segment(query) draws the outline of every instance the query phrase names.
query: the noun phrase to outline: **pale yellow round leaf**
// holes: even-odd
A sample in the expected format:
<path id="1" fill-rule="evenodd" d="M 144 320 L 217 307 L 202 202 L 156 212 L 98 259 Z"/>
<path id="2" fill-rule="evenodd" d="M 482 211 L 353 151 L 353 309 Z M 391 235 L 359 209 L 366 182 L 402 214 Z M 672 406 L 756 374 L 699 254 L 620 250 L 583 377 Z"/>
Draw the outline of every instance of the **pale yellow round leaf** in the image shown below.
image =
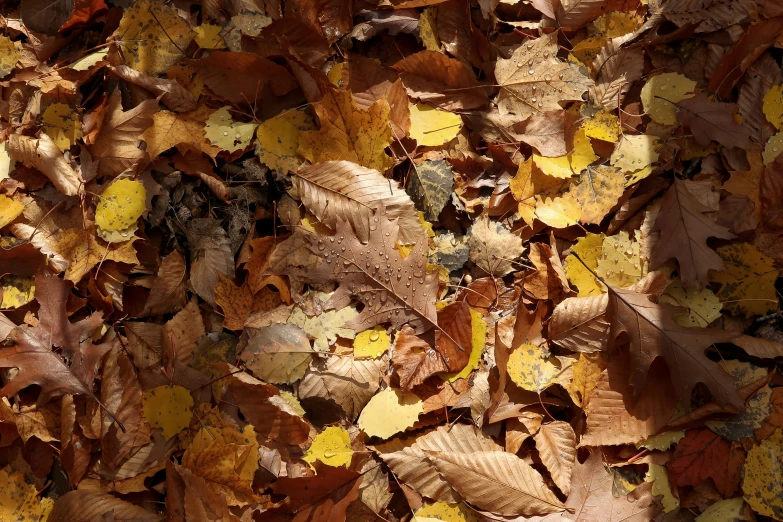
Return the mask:
<path id="1" fill-rule="evenodd" d="M 560 372 L 560 368 L 554 364 L 555 358 L 551 357 L 547 358 L 541 348 L 531 344 L 523 344 L 510 355 L 507 368 L 508 374 L 514 383 L 526 390 L 536 392 L 541 392 L 554 382 Z"/>
<path id="2" fill-rule="evenodd" d="M 351 462 L 353 453 L 349 433 L 342 426 L 332 426 L 327 428 L 316 436 L 310 447 L 302 458 L 311 465 L 316 461 L 320 461 L 327 465 L 335 467 L 342 466 L 347 467 Z"/>
<path id="3" fill-rule="evenodd" d="M 359 428 L 363 430 L 367 436 L 386 439 L 413 426 L 423 411 L 423 403 L 415 394 L 391 388 L 387 388 L 372 397 L 360 414 L 358 421 Z"/>
<path id="4" fill-rule="evenodd" d="M 140 182 L 127 179 L 121 179 L 109 186 L 101 195 L 96 211 L 95 221 L 98 227 L 107 231 L 118 231 L 127 229 L 135 224 L 137 220 L 145 211 L 146 191 L 144 185 Z"/>
<path id="5" fill-rule="evenodd" d="M 641 93 L 641 98 L 645 112 L 656 122 L 667 125 L 673 125 L 677 122 L 676 106 L 677 102 L 693 97 L 696 83 L 683 75 L 676 73 L 665 73 L 651 77 L 643 87 Z"/>
<path id="6" fill-rule="evenodd" d="M 243 123 L 234 121 L 229 111 L 230 107 L 224 106 L 211 114 L 206 123 L 204 131 L 205 137 L 214 145 L 225 151 L 232 152 L 239 150 L 243 150 L 249 145 L 257 126 L 255 123 Z"/>

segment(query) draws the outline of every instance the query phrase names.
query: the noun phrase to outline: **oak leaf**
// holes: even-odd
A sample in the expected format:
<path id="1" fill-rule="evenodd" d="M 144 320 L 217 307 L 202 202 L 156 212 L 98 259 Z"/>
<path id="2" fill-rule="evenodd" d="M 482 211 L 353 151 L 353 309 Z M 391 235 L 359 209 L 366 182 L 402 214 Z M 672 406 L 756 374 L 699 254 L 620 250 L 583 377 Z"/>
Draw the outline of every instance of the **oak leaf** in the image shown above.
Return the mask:
<path id="1" fill-rule="evenodd" d="M 664 197 L 654 229 L 661 231 L 661 236 L 655 247 L 650 261 L 652 270 L 657 268 L 673 257 L 678 260 L 681 278 L 686 287 L 691 286 L 701 287 L 706 283 L 709 270 L 722 270 L 725 266 L 720 256 L 707 246 L 707 238 L 712 237 L 731 239 L 735 237 L 727 229 L 714 223 L 709 217 L 703 214 L 711 210 L 699 202 L 688 190 L 685 182 L 676 179 Z"/>

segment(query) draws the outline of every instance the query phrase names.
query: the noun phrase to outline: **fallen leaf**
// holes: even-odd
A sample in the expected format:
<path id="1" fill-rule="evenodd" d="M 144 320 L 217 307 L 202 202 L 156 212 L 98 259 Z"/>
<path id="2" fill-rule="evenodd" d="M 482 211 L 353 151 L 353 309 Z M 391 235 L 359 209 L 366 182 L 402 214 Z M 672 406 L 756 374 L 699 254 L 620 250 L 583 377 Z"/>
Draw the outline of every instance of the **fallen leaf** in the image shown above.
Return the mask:
<path id="1" fill-rule="evenodd" d="M 277 169 L 287 172 L 296 172 L 302 161 L 298 154 L 300 132 L 313 130 L 315 126 L 313 120 L 303 111 L 289 111 L 267 120 L 259 124 L 256 130 L 256 153 L 260 161 L 272 169 Z"/>
<path id="2" fill-rule="evenodd" d="M 572 427 L 567 422 L 557 421 L 542 425 L 537 433 L 533 436 L 538 451 L 542 461 L 552 476 L 553 480 L 566 497 L 570 491 L 571 483 L 571 473 L 576 460 L 576 436 Z"/>
<path id="3" fill-rule="evenodd" d="M 651 77 L 645 84 L 641 92 L 641 99 L 646 113 L 657 123 L 668 125 L 674 125 L 677 120 L 676 104 L 694 96 L 695 82 L 678 73 L 664 73 Z"/>
<path id="4" fill-rule="evenodd" d="M 43 127 L 44 132 L 49 135 L 62 152 L 66 151 L 77 142 L 75 141 L 82 137 L 82 128 L 78 113 L 72 110 L 68 105 L 58 102 L 48 106 L 42 115 Z"/>
<path id="5" fill-rule="evenodd" d="M 14 160 L 37 169 L 47 177 L 55 186 L 61 192 L 65 195 L 75 195 L 79 192 L 82 182 L 78 175 L 64 157 L 58 146 L 47 134 L 42 134 L 39 139 L 13 134 L 8 137 L 7 145 L 8 155 Z"/>
<path id="6" fill-rule="evenodd" d="M 712 478 L 719 492 L 725 497 L 730 497 L 739 487 L 743 464 L 745 460 L 745 456 L 742 450 L 711 431 L 703 430 L 687 430 L 685 436 L 676 447 L 673 457 L 667 465 L 671 482 L 676 486 L 696 485 L 707 479 Z"/>
<path id="7" fill-rule="evenodd" d="M 750 146 L 750 131 L 732 118 L 737 107 L 733 104 L 711 102 L 704 93 L 700 93 L 693 97 L 682 100 L 677 104 L 677 118 L 683 124 L 689 127 L 697 142 L 702 145 L 706 145 L 713 140 L 728 148 L 735 147 L 746 148 Z"/>
<path id="8" fill-rule="evenodd" d="M 775 268 L 773 260 L 764 255 L 757 249 L 751 245 L 741 243 L 720 247 L 718 251 L 724 270 L 710 273 L 710 281 L 716 282 L 720 285 L 715 295 L 723 302 L 723 308 L 734 314 L 749 317 L 755 314 L 763 314 L 778 308 L 774 285 L 779 273 Z"/>
<path id="9" fill-rule="evenodd" d="M 454 173 L 445 161 L 425 161 L 417 165 L 410 176 L 406 190 L 424 214 L 424 218 L 429 221 L 438 221 L 439 215 L 450 199 L 454 185 Z"/>
<path id="10" fill-rule="evenodd" d="M 233 152 L 246 149 L 249 145 L 256 130 L 257 125 L 253 123 L 245 123 L 237 122 L 233 119 L 228 106 L 219 109 L 211 114 L 207 120 L 204 129 L 204 134 L 213 146 L 217 147 L 224 151 Z"/>
<path id="11" fill-rule="evenodd" d="M 462 120 L 460 116 L 451 112 L 440 110 L 420 103 L 410 106 L 410 127 L 409 136 L 417 141 L 419 146 L 430 147 L 436 147 L 444 145 L 456 137 L 462 127 Z"/>
<path id="12" fill-rule="evenodd" d="M 580 176 L 578 182 L 569 189 L 582 208 L 580 222 L 587 224 L 599 224 L 608 213 L 617 203 L 624 191 L 624 177 L 619 170 L 605 166 L 598 166 L 594 168 L 588 167 Z"/>
<path id="13" fill-rule="evenodd" d="M 386 439 L 413 426 L 423 409 L 421 400 L 414 394 L 410 392 L 405 392 L 391 388 L 387 388 L 372 397 L 362 410 L 358 420 L 358 426 L 368 437 L 378 437 L 382 439 Z"/>
<path id="14" fill-rule="evenodd" d="M 327 427 L 325 430 L 318 434 L 302 459 L 312 465 L 315 461 L 319 461 L 326 465 L 335 467 L 340 466 L 348 467 L 351 462 L 353 453 L 348 432 L 343 427 Z"/>
<path id="15" fill-rule="evenodd" d="M 143 403 L 144 419 L 154 428 L 161 428 L 164 438 L 170 439 L 189 426 L 193 412 L 193 398 L 188 390 L 180 386 L 159 386 L 144 393 Z"/>
<path id="16" fill-rule="evenodd" d="M 517 236 L 504 229 L 501 225 L 491 222 L 487 216 L 478 220 L 471 229 L 468 242 L 470 249 L 470 259 L 480 268 L 488 274 L 494 276 L 503 276 L 513 271 L 513 261 L 523 253 L 524 249 L 522 240 Z"/>
<path id="17" fill-rule="evenodd" d="M 250 339 L 242 354 L 242 358 L 246 361 L 248 368 L 258 377 L 268 382 L 275 383 L 291 383 L 301 379 L 307 369 L 313 353 L 309 340 L 302 329 L 291 324 L 283 324 L 258 329 Z"/>

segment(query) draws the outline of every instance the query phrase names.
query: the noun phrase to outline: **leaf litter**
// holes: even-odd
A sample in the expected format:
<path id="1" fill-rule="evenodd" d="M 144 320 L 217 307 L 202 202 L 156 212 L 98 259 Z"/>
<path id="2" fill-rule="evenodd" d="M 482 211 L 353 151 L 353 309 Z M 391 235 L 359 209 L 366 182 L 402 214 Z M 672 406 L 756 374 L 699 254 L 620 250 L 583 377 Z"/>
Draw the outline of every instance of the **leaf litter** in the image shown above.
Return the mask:
<path id="1" fill-rule="evenodd" d="M 483 0 L 220 2 L 142 0 L 10 1 L 0 6 L 0 342 L 0 519 L 35 521 L 139 520 L 144 521 L 522 521 L 766 520 L 783 518 L 783 381 L 775 368 L 783 352 L 780 270 L 783 265 L 783 99 L 780 8 L 770 1 L 717 2 L 557 0 L 487 2 Z"/>

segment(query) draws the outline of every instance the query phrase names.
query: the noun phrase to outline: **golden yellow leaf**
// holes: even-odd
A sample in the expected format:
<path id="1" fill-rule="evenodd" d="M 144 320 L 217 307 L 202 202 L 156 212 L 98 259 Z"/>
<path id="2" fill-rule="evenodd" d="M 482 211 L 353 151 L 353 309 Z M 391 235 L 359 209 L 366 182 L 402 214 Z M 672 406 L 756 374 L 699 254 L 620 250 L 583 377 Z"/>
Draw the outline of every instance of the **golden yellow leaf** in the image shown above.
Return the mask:
<path id="1" fill-rule="evenodd" d="M 59 256 L 65 267 L 65 279 L 78 283 L 92 268 L 103 260 L 111 260 L 134 265 L 138 263 L 133 243 L 137 238 L 130 235 L 128 240 L 117 244 L 111 243 L 106 243 L 96 236 L 94 231 L 81 228 L 72 228 L 60 232 L 59 237 L 51 247 L 51 251 Z"/>
<path id="2" fill-rule="evenodd" d="M 765 145 L 763 153 L 763 164 L 767 165 L 773 162 L 783 151 L 783 132 L 779 132 L 772 136 Z"/>
<path id="3" fill-rule="evenodd" d="M 15 67 L 19 60 L 20 56 L 13 42 L 7 36 L 0 36 L 0 79 L 1 79 L 8 75 Z"/>
<path id="4" fill-rule="evenodd" d="M 724 189 L 735 195 L 744 195 L 754 202 L 754 211 L 757 219 L 760 220 L 762 210 L 760 189 L 761 179 L 765 170 L 761 154 L 757 151 L 747 151 L 746 156 L 750 167 L 748 171 L 731 171 L 731 177 L 723 186 Z"/>
<path id="5" fill-rule="evenodd" d="M 432 51 L 440 51 L 440 41 L 438 37 L 438 33 L 436 20 L 437 14 L 437 8 L 430 7 L 423 10 L 419 18 L 418 23 L 419 35 L 425 48 Z"/>
<path id="6" fill-rule="evenodd" d="M 345 62 L 341 62 L 334 65 L 328 70 L 327 77 L 331 83 L 337 87 L 341 87 L 342 79 L 342 73 L 344 69 Z"/>
<path id="7" fill-rule="evenodd" d="M 612 143 L 616 143 L 620 138 L 620 131 L 619 120 L 612 110 L 606 109 L 595 114 L 581 126 L 586 136 L 592 138 Z"/>
<path id="8" fill-rule="evenodd" d="M 173 147 L 182 148 L 183 152 L 194 150 L 203 152 L 215 159 L 221 149 L 212 145 L 205 137 L 204 133 L 206 116 L 209 112 L 205 106 L 188 113 L 176 113 L 168 111 L 159 111 L 153 115 L 153 125 L 145 130 L 142 137 L 147 144 L 147 153 L 153 158 Z"/>
<path id="9" fill-rule="evenodd" d="M 418 522 L 425 518 L 435 520 L 440 520 L 446 522 L 479 522 L 479 517 L 476 512 L 469 508 L 464 503 L 454 504 L 449 504 L 445 502 L 425 502 L 423 506 L 416 511 L 412 522 Z"/>
<path id="10" fill-rule="evenodd" d="M 288 403 L 296 414 L 300 416 L 304 416 L 306 412 L 301 405 L 300 401 L 297 398 L 293 393 L 284 390 L 280 390 L 279 393 L 280 397 L 287 403 Z"/>
<path id="11" fill-rule="evenodd" d="M 4 195 L 0 194 L 0 228 L 4 227 L 12 222 L 21 214 L 24 209 L 24 204 L 21 202 L 10 198 Z"/>
<path id="12" fill-rule="evenodd" d="M 757 514 L 779 519 L 783 518 L 783 476 L 780 472 L 783 467 L 783 431 L 777 429 L 774 434 L 749 450 L 744 464 L 742 488 L 745 500 Z"/>
<path id="13" fill-rule="evenodd" d="M 125 10 L 118 29 L 120 40 L 120 48 L 128 66 L 151 75 L 155 75 L 163 73 L 183 56 L 181 50 L 187 48 L 194 36 L 187 22 L 178 16 L 176 8 L 154 0 L 137 0 L 130 8 Z"/>
<path id="14" fill-rule="evenodd" d="M 625 135 L 613 152 L 610 159 L 611 165 L 620 169 L 624 172 L 634 172 L 644 169 L 658 160 L 659 156 L 657 149 L 657 137 L 648 135 L 639 135 L 637 136 Z"/>
<path id="15" fill-rule="evenodd" d="M 74 111 L 66 104 L 57 102 L 49 105 L 44 112 L 42 116 L 43 126 L 43 131 L 51 137 L 60 150 L 65 151 L 75 144 L 76 140 L 83 136 L 82 129 L 82 125 L 78 113 Z"/>
<path id="16" fill-rule="evenodd" d="M 472 371 L 478 368 L 481 357 L 485 347 L 486 341 L 487 325 L 481 313 L 470 308 L 471 322 L 471 353 L 468 362 L 464 368 L 458 372 L 449 373 L 442 376 L 449 382 L 453 382 L 458 379 L 468 377 Z"/>
<path id="17" fill-rule="evenodd" d="M 600 224 L 609 211 L 616 205 L 624 190 L 625 179 L 621 171 L 617 168 L 604 165 L 599 165 L 595 167 L 589 167 L 581 173 L 578 182 L 570 187 L 569 192 L 581 206 L 581 215 L 579 220 L 586 224 Z"/>
<path id="18" fill-rule="evenodd" d="M 742 315 L 749 317 L 755 314 L 760 315 L 778 309 L 778 301 L 775 289 L 775 283 L 779 273 L 773 260 L 763 254 L 755 247 L 746 243 L 738 243 L 721 247 L 717 251 L 724 263 L 724 272 L 710 271 L 710 281 L 716 282 L 721 285 L 716 294 L 723 303 L 724 309 L 736 315 Z"/>
<path id="19" fill-rule="evenodd" d="M 364 331 L 356 335 L 353 345 L 354 353 L 355 357 L 364 357 L 377 358 L 387 351 L 390 345 L 390 338 L 384 327 L 379 325 Z"/>
<path id="20" fill-rule="evenodd" d="M 668 431 L 655 435 L 651 436 L 644 440 L 636 444 L 637 448 L 644 448 L 657 451 L 665 451 L 678 442 L 685 436 L 685 431 Z"/>
<path id="21" fill-rule="evenodd" d="M 586 135 L 584 129 L 579 129 L 574 136 L 574 145 L 572 151 L 564 156 L 549 158 L 533 154 L 533 160 L 538 167 L 547 175 L 563 179 L 570 178 L 572 175 L 581 173 L 587 166 L 600 158 L 594 152 L 590 140 Z"/>
<path id="22" fill-rule="evenodd" d="M 675 322 L 685 327 L 706 327 L 712 322 L 721 316 L 722 305 L 719 299 L 709 288 L 698 289 L 694 287 L 685 289 L 681 279 L 677 279 L 667 287 L 665 291 L 658 300 L 659 303 L 667 303 L 687 308 L 688 312 L 674 315 Z"/>
<path id="23" fill-rule="evenodd" d="M 567 60 L 590 67 L 598 54 L 601 50 L 606 45 L 607 41 L 606 37 L 602 35 L 593 35 L 584 39 L 574 46 Z"/>
<path id="24" fill-rule="evenodd" d="M 683 75 L 676 73 L 664 73 L 652 77 L 646 82 L 641 91 L 641 98 L 645 112 L 656 122 L 667 125 L 673 125 L 677 122 L 676 107 L 677 102 L 693 97 L 695 93 L 696 82 L 689 79 Z"/>
<path id="25" fill-rule="evenodd" d="M 601 254 L 603 242 L 606 237 L 602 234 L 587 233 L 585 237 L 579 239 L 575 245 L 571 247 L 571 252 L 566 259 L 565 271 L 568 279 L 578 290 L 578 297 L 585 297 L 599 295 L 605 291 L 604 287 L 590 270 L 595 271 Z"/>
<path id="26" fill-rule="evenodd" d="M 203 90 L 204 86 L 203 80 L 192 66 L 185 64 L 175 64 L 166 71 L 166 77 L 171 80 L 174 80 L 191 93 L 195 99 L 198 99 Z"/>
<path id="27" fill-rule="evenodd" d="M 153 429 L 161 427 L 164 438 L 170 439 L 189 426 L 193 412 L 193 399 L 189 391 L 184 387 L 173 385 L 169 386 L 163 385 L 144 392 L 142 405 L 144 417 Z"/>
<path id="28" fill-rule="evenodd" d="M 308 450 L 302 458 L 306 462 L 312 466 L 315 461 L 320 461 L 327 465 L 335 467 L 342 466 L 347 467 L 351 463 L 353 452 L 349 435 L 345 428 L 338 426 L 332 426 L 327 428 L 316 436 Z"/>
<path id="29" fill-rule="evenodd" d="M 602 246 L 601 255 L 596 266 L 595 271 L 607 285 L 618 287 L 626 287 L 634 284 L 647 274 L 648 268 L 648 262 L 642 259 L 640 251 L 640 245 L 637 241 L 630 239 L 628 233 L 621 230 L 618 234 L 605 238 Z"/>
<path id="30" fill-rule="evenodd" d="M 566 385 L 566 389 L 576 405 L 583 408 L 588 402 L 591 394 L 596 385 L 600 380 L 603 372 L 606 368 L 607 364 L 600 352 L 590 353 L 580 352 L 577 360 L 572 366 L 572 381 Z"/>
<path id="31" fill-rule="evenodd" d="M 226 44 L 221 34 L 223 28 L 220 26 L 212 24 L 203 24 L 194 28 L 193 31 L 195 34 L 194 40 L 202 49 L 222 49 L 226 48 Z"/>
<path id="32" fill-rule="evenodd" d="M 666 514 L 678 508 L 680 504 L 679 499 L 674 496 L 672 492 L 666 467 L 658 464 L 650 463 L 648 471 L 644 478 L 645 482 L 653 482 L 652 493 L 655 496 L 662 496 L 661 501 Z"/>
<path id="33" fill-rule="evenodd" d="M 578 201 L 570 194 L 566 193 L 562 197 L 541 199 L 536 197 L 535 216 L 545 224 L 554 228 L 563 228 L 577 224 L 581 215 L 581 208 Z"/>
<path id="34" fill-rule="evenodd" d="M 635 14 L 621 11 L 613 11 L 599 17 L 591 23 L 591 29 L 603 35 L 610 40 L 633 32 L 641 26 L 643 19 Z"/>
<path id="35" fill-rule="evenodd" d="M 0 470 L 0 520 L 11 522 L 34 522 L 43 521 L 51 508 L 48 504 L 39 499 L 36 487 L 21 473 L 15 470 L 9 465 Z"/>
<path id="36" fill-rule="evenodd" d="M 409 105 L 411 123 L 409 136 L 417 141 L 419 146 L 441 146 L 455 138 L 462 127 L 462 119 L 458 114 L 438 109 L 421 103 Z"/>
<path id="37" fill-rule="evenodd" d="M 248 147 L 256 129 L 257 125 L 253 123 L 243 123 L 234 121 L 229 111 L 230 107 L 225 106 L 212 113 L 206 123 L 204 131 L 206 138 L 210 141 L 212 145 L 229 152 L 233 152 L 239 150 L 243 150 Z"/>
<path id="38" fill-rule="evenodd" d="M 85 71 L 89 69 L 100 62 L 104 61 L 109 51 L 109 47 L 104 47 L 104 48 L 89 54 L 73 62 L 71 62 L 68 68 L 78 71 Z"/>
<path id="39" fill-rule="evenodd" d="M 358 421 L 359 428 L 363 430 L 367 436 L 387 439 L 393 435 L 403 431 L 412 426 L 417 421 L 419 416 L 423 411 L 423 403 L 415 394 L 392 388 L 387 388 L 372 397 L 360 414 Z"/>
<path id="40" fill-rule="evenodd" d="M 359 109 L 349 91 L 328 91 L 320 102 L 315 104 L 315 110 L 318 115 L 320 128 L 316 131 L 304 131 L 299 134 L 299 153 L 313 163 L 336 160 L 347 160 L 383 172 L 394 164 L 394 160 L 386 154 L 384 149 L 392 143 L 392 132 L 389 122 L 390 108 L 386 99 L 380 99 L 366 109 Z"/>
<path id="41" fill-rule="evenodd" d="M 258 444 L 253 426 L 248 423 L 241 432 L 234 427 L 225 424 L 220 427 L 202 427 L 194 437 L 192 442 L 187 448 L 182 458 L 182 464 L 195 474 L 206 480 L 211 489 L 225 498 L 226 502 L 230 505 L 242 506 L 259 500 L 252 490 L 253 479 L 259 466 Z"/>
<path id="42" fill-rule="evenodd" d="M 699 516 L 695 518 L 695 522 L 727 522 L 749 520 L 753 520 L 749 516 L 748 510 L 742 497 L 719 501 L 707 507 Z"/>
<path id="43" fill-rule="evenodd" d="M 773 85 L 766 93 L 763 100 L 763 112 L 767 120 L 775 126 L 779 130 L 783 130 L 783 85 Z"/>
<path id="44" fill-rule="evenodd" d="M 259 125 L 256 131 L 256 153 L 260 161 L 270 168 L 279 170 L 283 172 L 296 172 L 303 161 L 298 154 L 300 132 L 311 130 L 315 128 L 314 122 L 305 112 L 292 110 L 265 121 Z"/>
<path id="45" fill-rule="evenodd" d="M 95 222 L 98 227 L 107 231 L 116 231 L 125 230 L 133 226 L 146 209 L 145 203 L 146 199 L 146 189 L 141 182 L 128 179 L 121 179 L 111 184 L 101 195 L 96 209 Z"/>
<path id="46" fill-rule="evenodd" d="M 561 371 L 560 367 L 556 365 L 557 359 L 552 356 L 547 357 L 543 349 L 531 344 L 523 344 L 514 350 L 509 357 L 507 369 L 509 377 L 519 386 L 523 389 L 539 393 L 555 382 Z"/>
<path id="47" fill-rule="evenodd" d="M 0 279 L 0 286 L 2 286 L 2 304 L 0 304 L 0 308 L 5 309 L 13 309 L 21 307 L 30 302 L 34 299 L 35 285 L 35 281 L 33 277 L 27 276 L 19 276 L 7 274 Z"/>

